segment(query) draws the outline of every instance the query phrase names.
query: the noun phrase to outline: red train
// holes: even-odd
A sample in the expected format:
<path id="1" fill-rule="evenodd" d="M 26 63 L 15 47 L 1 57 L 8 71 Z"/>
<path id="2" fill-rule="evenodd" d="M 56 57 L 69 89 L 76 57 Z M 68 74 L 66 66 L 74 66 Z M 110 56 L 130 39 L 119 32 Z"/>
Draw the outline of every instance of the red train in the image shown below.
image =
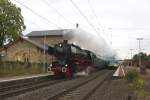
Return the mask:
<path id="1" fill-rule="evenodd" d="M 82 49 L 78 46 L 73 44 L 69 44 L 67 40 L 64 40 L 64 42 L 57 44 L 53 47 L 49 47 L 48 52 L 50 54 L 51 54 L 55 55 L 56 59 L 56 61 L 52 62 L 48 68 L 48 71 L 51 71 L 56 75 L 67 77 L 73 77 L 75 73 L 81 72 L 84 71 L 88 73 L 92 72 L 93 71 L 98 69 L 102 69 L 106 67 L 107 66 L 107 62 L 99 58 L 92 52 L 88 50 L 84 50 Z"/>

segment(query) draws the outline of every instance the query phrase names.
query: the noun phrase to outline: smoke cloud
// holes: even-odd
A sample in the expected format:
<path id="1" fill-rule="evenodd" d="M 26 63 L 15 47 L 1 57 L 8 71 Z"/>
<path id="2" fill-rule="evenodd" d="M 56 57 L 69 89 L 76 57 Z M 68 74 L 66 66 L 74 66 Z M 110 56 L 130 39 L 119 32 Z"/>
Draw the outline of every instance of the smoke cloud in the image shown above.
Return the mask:
<path id="1" fill-rule="evenodd" d="M 95 53 L 96 55 L 102 59 L 107 60 L 112 60 L 116 55 L 116 53 L 114 51 L 103 38 L 96 34 L 87 32 L 83 30 L 79 29 L 73 29 L 75 30 L 64 31 L 64 38 L 68 40 L 69 40 L 70 43 L 73 43 L 80 46 L 82 49 L 86 49 L 91 51 Z"/>

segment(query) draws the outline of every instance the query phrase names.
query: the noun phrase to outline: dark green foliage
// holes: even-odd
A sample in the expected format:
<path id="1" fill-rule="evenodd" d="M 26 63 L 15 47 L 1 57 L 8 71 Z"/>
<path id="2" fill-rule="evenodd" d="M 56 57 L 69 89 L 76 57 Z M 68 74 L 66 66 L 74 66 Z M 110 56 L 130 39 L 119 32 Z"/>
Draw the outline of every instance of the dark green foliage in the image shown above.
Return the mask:
<path id="1" fill-rule="evenodd" d="M 142 53 L 136 54 L 134 55 L 133 58 L 134 61 L 138 61 L 139 59 L 139 55 L 140 55 L 142 59 L 140 60 L 145 61 L 146 61 L 150 60 L 150 55 L 145 54 L 147 53 L 140 52 Z"/>
<path id="2" fill-rule="evenodd" d="M 111 65 L 106 67 L 108 68 L 106 69 L 112 70 L 116 70 L 118 68 L 115 66 Z"/>
<path id="3" fill-rule="evenodd" d="M 16 6 L 16 5 L 11 3 L 10 0 L 0 0 L 0 48 L 5 44 L 3 43 L 14 41 L 21 33 L 25 28 L 24 21 L 23 23 L 23 18 L 21 14 L 21 9 L 17 7 Z"/>
<path id="4" fill-rule="evenodd" d="M 141 60 L 142 64 L 143 65 L 150 68 L 150 55 L 149 55 L 145 53 L 141 52 L 142 53 L 136 54 L 134 55 L 132 59 L 132 60 L 134 64 L 135 65 L 140 66 L 138 65 L 139 63 L 139 54 L 141 56 Z"/>
<path id="5" fill-rule="evenodd" d="M 132 80 L 134 81 L 132 83 L 134 87 L 137 91 L 138 90 L 145 88 L 144 87 L 144 80 L 139 78 L 139 79 Z"/>
<path id="6" fill-rule="evenodd" d="M 139 97 L 143 97 L 142 98 L 141 100 L 142 100 L 144 96 L 145 98 L 148 94 L 149 93 L 145 91 L 144 86 L 144 81 L 140 76 L 136 70 L 131 70 L 127 72 L 125 77 L 129 82 L 133 88 L 136 96 L 139 98 Z"/>
<path id="7" fill-rule="evenodd" d="M 129 82 L 133 82 L 135 80 L 139 78 L 139 75 L 137 71 L 136 70 L 132 70 L 127 72 L 125 77 Z"/>

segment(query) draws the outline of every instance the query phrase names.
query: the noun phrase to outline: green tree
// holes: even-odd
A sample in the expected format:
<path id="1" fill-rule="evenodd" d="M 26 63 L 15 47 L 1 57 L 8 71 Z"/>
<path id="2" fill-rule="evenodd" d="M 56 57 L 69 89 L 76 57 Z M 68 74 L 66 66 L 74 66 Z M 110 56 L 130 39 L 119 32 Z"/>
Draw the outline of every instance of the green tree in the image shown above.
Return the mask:
<path id="1" fill-rule="evenodd" d="M 142 64 L 146 65 L 146 66 L 150 64 L 147 62 L 150 62 L 150 55 L 149 55 L 145 53 L 141 52 L 142 53 L 136 54 L 134 55 L 132 61 L 133 59 L 133 63 L 137 65 L 138 65 L 139 61 L 139 54 L 141 56 L 141 60 Z"/>
<path id="2" fill-rule="evenodd" d="M 133 57 L 134 60 L 138 60 L 139 58 L 139 54 L 141 56 L 142 60 L 148 60 L 148 55 L 146 53 L 140 52 L 142 53 L 137 54 L 136 53 Z"/>
<path id="3" fill-rule="evenodd" d="M 22 15 L 21 14 L 21 9 L 15 6 L 17 5 L 14 4 L 10 2 L 12 1 L 8 0 L 0 0 L 0 49 L 7 41 L 7 43 L 15 40 L 21 33 L 25 28 L 25 27 Z"/>
<path id="4" fill-rule="evenodd" d="M 133 57 L 133 61 L 137 63 L 139 59 L 139 54 L 135 54 Z"/>

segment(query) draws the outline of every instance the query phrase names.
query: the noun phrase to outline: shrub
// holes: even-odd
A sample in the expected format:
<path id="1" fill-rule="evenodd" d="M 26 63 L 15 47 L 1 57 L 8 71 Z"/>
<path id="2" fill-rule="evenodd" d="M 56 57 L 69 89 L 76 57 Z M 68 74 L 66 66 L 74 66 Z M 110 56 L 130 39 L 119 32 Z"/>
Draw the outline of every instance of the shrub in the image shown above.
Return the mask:
<path id="1" fill-rule="evenodd" d="M 139 75 L 137 71 L 135 70 L 130 70 L 132 71 L 128 71 L 125 76 L 126 79 L 130 82 L 132 82 L 138 79 L 139 77 Z"/>
<path id="2" fill-rule="evenodd" d="M 130 82 L 132 87 L 133 87 L 135 92 L 134 92 L 137 97 L 143 97 L 141 98 L 148 96 L 148 91 L 147 93 L 144 89 L 144 81 L 140 76 L 136 70 L 131 70 L 127 72 L 125 78 Z"/>
<path id="3" fill-rule="evenodd" d="M 141 90 L 139 90 L 135 91 L 136 96 L 139 98 L 141 98 L 141 100 L 148 96 L 150 94 L 148 92 L 143 89 Z"/>
<path id="4" fill-rule="evenodd" d="M 142 79 L 137 79 L 132 82 L 133 86 L 136 90 L 139 90 L 144 88 L 144 80 Z"/>

